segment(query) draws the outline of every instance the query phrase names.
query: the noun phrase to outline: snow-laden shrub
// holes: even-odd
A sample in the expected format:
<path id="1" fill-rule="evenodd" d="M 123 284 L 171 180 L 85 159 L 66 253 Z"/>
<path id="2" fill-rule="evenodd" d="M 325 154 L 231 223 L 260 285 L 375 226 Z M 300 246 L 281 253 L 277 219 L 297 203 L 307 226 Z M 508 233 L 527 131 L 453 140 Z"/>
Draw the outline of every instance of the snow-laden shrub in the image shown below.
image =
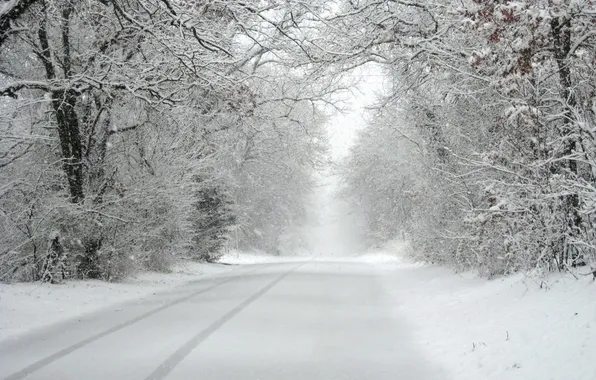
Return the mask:
<path id="1" fill-rule="evenodd" d="M 232 208 L 232 203 L 229 196 L 222 185 L 215 182 L 207 182 L 196 176 L 195 180 L 197 188 L 193 209 L 190 215 L 192 230 L 192 242 L 189 251 L 189 256 L 200 261 L 215 262 L 223 255 L 222 248 L 227 240 L 230 229 L 236 222 L 236 217 Z"/>

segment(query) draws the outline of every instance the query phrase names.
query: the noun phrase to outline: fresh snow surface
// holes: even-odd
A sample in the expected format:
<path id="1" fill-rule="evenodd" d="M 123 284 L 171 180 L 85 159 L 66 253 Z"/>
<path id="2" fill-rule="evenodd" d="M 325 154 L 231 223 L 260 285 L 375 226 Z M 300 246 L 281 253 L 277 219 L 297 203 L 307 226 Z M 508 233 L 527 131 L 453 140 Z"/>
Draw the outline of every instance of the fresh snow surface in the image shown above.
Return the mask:
<path id="1" fill-rule="evenodd" d="M 310 260 L 311 256 L 277 256 L 268 254 L 261 252 L 241 252 L 232 250 L 221 257 L 219 261 L 222 264 L 239 265 L 264 264 L 297 262 L 301 262 Z"/>
<path id="2" fill-rule="evenodd" d="M 365 253 L 361 255 L 345 257 L 327 256 L 305 256 L 301 255 L 291 256 L 280 256 L 270 255 L 260 252 L 251 253 L 231 251 L 230 253 L 223 255 L 219 262 L 223 264 L 236 265 L 267 264 L 311 261 L 320 262 L 362 263 L 371 264 L 388 264 L 397 265 L 401 268 L 408 266 L 417 267 L 424 265 L 419 263 L 413 263 L 399 256 L 382 251 Z"/>
<path id="3" fill-rule="evenodd" d="M 16 336 L 44 326 L 70 319 L 108 307 L 128 301 L 140 299 L 187 283 L 206 275 L 214 275 L 235 269 L 229 266 L 185 261 L 177 264 L 170 273 L 163 273 L 145 272 L 132 276 L 121 283 L 109 283 L 95 280 L 79 281 L 70 281 L 58 285 L 34 283 L 0 284 L 0 341 L 7 338 Z"/>
<path id="4" fill-rule="evenodd" d="M 430 266 L 419 266 L 397 259 L 380 263 L 386 285 L 395 301 L 395 316 L 404 318 L 412 327 L 415 343 L 426 351 L 426 357 L 433 358 L 454 380 L 511 380 L 592 380 L 596 379 L 596 285 L 591 276 L 581 277 L 577 280 L 568 274 L 554 274 L 541 281 L 537 276 L 518 275 L 489 281 L 469 273 L 458 275 L 447 269 Z"/>
<path id="5" fill-rule="evenodd" d="M 372 269 L 376 283 L 382 285 L 380 295 L 367 289 L 369 301 L 359 300 L 358 305 L 367 304 L 373 297 L 392 308 L 393 321 L 408 331 L 407 338 L 392 340 L 401 349 L 416 351 L 415 357 L 441 370 L 445 379 L 462 380 L 533 380 L 596 380 L 596 284 L 590 276 L 580 276 L 578 281 L 569 274 L 553 274 L 543 280 L 536 276 L 519 275 L 489 281 L 468 273 L 457 275 L 447 269 L 412 262 L 385 250 L 352 257 L 283 257 L 254 253 L 228 253 L 221 261 L 227 264 L 267 264 L 310 261 L 299 271 L 307 274 L 308 281 L 294 272 L 270 291 L 273 300 L 280 300 L 289 295 L 302 294 L 305 304 L 287 303 L 271 315 L 284 312 L 296 317 L 309 310 L 324 319 L 336 311 L 333 305 L 362 287 L 364 283 L 351 283 L 362 276 L 346 276 L 353 271 Z M 187 263 L 176 267 L 172 274 L 142 273 L 120 284 L 89 281 L 69 282 L 63 285 L 29 284 L 0 285 L 0 340 L 47 325 L 118 305 L 137 299 L 149 299 L 151 295 L 191 282 L 204 275 L 213 275 L 243 267 L 236 265 Z M 238 334 L 248 332 L 242 323 L 234 331 L 235 322 L 230 324 L 230 337 L 222 340 L 222 353 L 229 353 L 229 341 Z M 239 294 L 245 289 L 244 283 L 262 279 L 257 275 L 225 286 L 232 288 L 230 294 Z M 317 282 L 309 285 L 326 301 L 317 306 L 303 292 L 311 280 Z M 260 308 L 255 309 L 255 323 L 261 324 L 261 316 L 273 310 L 271 304 L 259 302 Z M 286 266 L 277 264 L 257 269 L 274 275 Z M 287 334 L 280 324 L 278 333 L 288 342 Z M 297 322 L 284 315 L 283 323 Z M 351 312 L 346 304 L 340 313 Z M 400 361 L 401 353 L 396 353 L 396 363 Z M 258 333 L 260 337 L 266 336 L 266 330 Z M 244 312 L 235 319 L 248 317 Z M 259 283 L 252 291 L 260 289 L 263 285 Z M 348 293 L 336 293 L 341 288 Z M 226 304 L 225 311 L 234 307 Z M 211 353 L 214 347 L 205 347 Z M 295 280 L 297 285 L 288 287 Z"/>
<path id="6" fill-rule="evenodd" d="M 153 380 L 364 380 L 448 380 L 420 348 L 411 342 L 411 330 L 402 318 L 393 318 L 393 301 L 386 293 L 378 271 L 373 265 L 310 260 L 305 262 L 237 266 L 237 270 L 225 275 L 226 281 L 196 281 L 181 287 L 179 292 L 167 292 L 119 307 L 120 311 L 97 313 L 29 335 L 20 340 L 0 342 L 0 378 L 103 380 L 108 379 Z"/>
<path id="7" fill-rule="evenodd" d="M 377 251 L 375 252 L 369 252 L 365 254 L 346 258 L 322 258 L 323 261 L 337 261 L 357 263 L 378 264 L 378 269 L 392 271 L 397 268 L 401 269 L 408 268 L 416 268 L 424 266 L 426 264 L 419 262 L 415 262 L 403 257 L 381 251 Z"/>

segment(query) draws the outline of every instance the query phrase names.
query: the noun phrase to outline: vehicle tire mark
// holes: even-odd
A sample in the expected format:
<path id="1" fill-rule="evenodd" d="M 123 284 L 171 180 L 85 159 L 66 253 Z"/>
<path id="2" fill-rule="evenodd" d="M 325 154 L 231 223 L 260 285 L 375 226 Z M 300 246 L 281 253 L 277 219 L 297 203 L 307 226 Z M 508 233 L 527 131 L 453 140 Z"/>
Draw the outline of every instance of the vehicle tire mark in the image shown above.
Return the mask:
<path id="1" fill-rule="evenodd" d="M 153 315 L 186 301 L 196 296 L 207 292 L 227 283 L 240 279 L 245 276 L 274 264 L 268 264 L 246 272 L 239 276 L 226 278 L 225 280 L 217 282 L 211 286 L 188 295 L 149 311 L 129 320 L 78 342 L 68 347 L 37 361 L 5 378 L 5 380 L 20 380 L 59 359 L 89 344 L 134 324 Z"/>
<path id="2" fill-rule="evenodd" d="M 181 347 L 167 359 L 150 375 L 145 380 L 162 380 L 181 362 L 199 345 L 226 323 L 252 303 L 262 296 L 286 277 L 307 263 L 301 263 L 281 275 L 247 299 L 228 312 L 208 327 L 197 334 Z"/>

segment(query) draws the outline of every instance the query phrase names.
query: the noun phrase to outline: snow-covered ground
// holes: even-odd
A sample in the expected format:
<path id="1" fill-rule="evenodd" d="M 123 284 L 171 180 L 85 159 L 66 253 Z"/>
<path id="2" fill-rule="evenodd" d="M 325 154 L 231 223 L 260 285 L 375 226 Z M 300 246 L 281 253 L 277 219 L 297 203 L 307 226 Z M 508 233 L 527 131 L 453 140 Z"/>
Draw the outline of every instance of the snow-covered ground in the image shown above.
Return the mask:
<path id="1" fill-rule="evenodd" d="M 224 256 L 221 261 L 226 264 L 260 264 L 296 261 L 327 262 L 339 261 L 375 265 L 386 290 L 386 296 L 393 305 L 396 319 L 407 323 L 417 347 L 428 360 L 433 361 L 445 371 L 448 379 L 461 380 L 495 379 L 544 380 L 596 380 L 596 285 L 591 276 L 579 276 L 579 280 L 568 274 L 553 274 L 543 280 L 529 276 L 519 275 L 489 281 L 468 273 L 456 275 L 448 269 L 416 263 L 383 251 L 345 258 L 331 257 L 278 257 L 255 253 L 231 253 Z M 117 284 L 94 281 L 75 281 L 60 285 L 20 284 L 0 285 L 0 340 L 34 329 L 125 302 L 146 297 L 195 280 L 202 276 L 222 273 L 241 267 L 234 265 L 189 263 L 177 266 L 171 274 L 144 273 Z"/>
<path id="2" fill-rule="evenodd" d="M 385 255 L 386 260 L 381 263 L 389 293 L 395 300 L 395 313 L 408 321 L 419 346 L 455 380 L 501 379 L 538 380 L 596 380 L 596 285 L 591 276 L 581 277 L 577 280 L 571 275 L 553 274 L 544 280 L 520 275 L 489 281 L 470 274 L 456 275 L 450 270 L 431 266 L 412 265 L 397 257 L 392 261 Z"/>
<path id="3" fill-rule="evenodd" d="M 309 260 L 303 256 L 283 257 L 268 255 L 261 253 L 247 253 L 233 251 L 223 256 L 219 264 L 210 264 L 185 261 L 175 266 L 171 273 L 162 273 L 144 272 L 131 277 L 120 283 L 109 283 L 94 280 L 82 281 L 71 281 L 58 285 L 34 283 L 0 284 L 0 340 L 16 336 L 29 331 L 129 301 L 140 299 L 185 284 L 205 275 L 213 275 L 233 270 L 239 265 L 260 264 Z"/>
<path id="4" fill-rule="evenodd" d="M 143 298 L 187 283 L 207 275 L 214 275 L 234 269 L 236 267 L 217 264 L 208 264 L 185 261 L 176 265 L 170 273 L 141 273 L 131 277 L 121 283 L 109 283 L 91 280 L 85 281 L 72 281 L 59 285 L 32 283 L 0 284 L 0 340 L 15 336 L 41 327 L 76 317 L 124 302 Z"/>
<path id="5" fill-rule="evenodd" d="M 143 298 L 187 283 L 206 275 L 213 275 L 233 270 L 239 265 L 274 263 L 309 260 L 304 257 L 283 257 L 268 255 L 261 253 L 246 253 L 233 251 L 223 257 L 220 264 L 210 264 L 185 261 L 178 264 L 168 273 L 144 272 L 131 277 L 120 283 L 109 283 L 94 280 L 80 281 L 71 281 L 58 285 L 34 283 L 0 284 L 0 340 L 19 335 L 29 331 L 129 301 Z"/>
<path id="6" fill-rule="evenodd" d="M 222 256 L 219 261 L 220 263 L 234 265 L 244 265 L 261 264 L 276 263 L 299 262 L 310 260 L 311 256 L 278 256 L 270 255 L 260 252 L 245 252 L 231 251 Z"/>

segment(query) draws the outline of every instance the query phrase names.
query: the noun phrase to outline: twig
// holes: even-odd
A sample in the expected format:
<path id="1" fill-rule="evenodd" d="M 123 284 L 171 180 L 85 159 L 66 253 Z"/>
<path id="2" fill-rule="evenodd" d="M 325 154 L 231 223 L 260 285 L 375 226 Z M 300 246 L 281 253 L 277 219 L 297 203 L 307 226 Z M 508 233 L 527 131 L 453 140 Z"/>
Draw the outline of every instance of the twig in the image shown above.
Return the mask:
<path id="1" fill-rule="evenodd" d="M 126 223 L 130 223 L 130 221 L 128 220 L 123 219 L 116 216 L 111 215 L 103 213 L 99 211 L 90 209 L 84 210 L 85 212 L 94 213 L 95 213 L 105 217 L 116 220 Z"/>

